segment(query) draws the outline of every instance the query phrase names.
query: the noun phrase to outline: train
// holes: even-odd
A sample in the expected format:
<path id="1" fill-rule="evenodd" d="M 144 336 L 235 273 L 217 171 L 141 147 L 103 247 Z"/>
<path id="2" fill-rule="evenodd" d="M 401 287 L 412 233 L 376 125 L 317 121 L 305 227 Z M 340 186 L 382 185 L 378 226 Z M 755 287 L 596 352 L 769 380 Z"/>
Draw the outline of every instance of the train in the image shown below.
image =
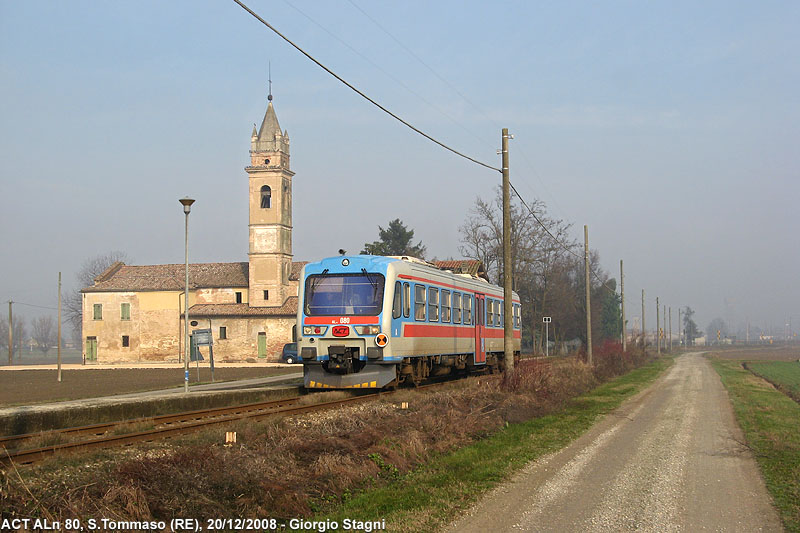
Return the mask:
<path id="1" fill-rule="evenodd" d="M 449 271 L 417 258 L 402 256 L 340 255 L 305 264 L 300 278 L 297 323 L 298 352 L 303 363 L 304 385 L 307 389 L 392 388 L 405 384 L 416 385 L 432 377 L 479 372 L 493 373 L 504 370 L 504 328 L 503 289 L 477 276 Z M 513 352 L 519 355 L 521 344 L 521 303 L 518 295 L 513 292 Z"/>

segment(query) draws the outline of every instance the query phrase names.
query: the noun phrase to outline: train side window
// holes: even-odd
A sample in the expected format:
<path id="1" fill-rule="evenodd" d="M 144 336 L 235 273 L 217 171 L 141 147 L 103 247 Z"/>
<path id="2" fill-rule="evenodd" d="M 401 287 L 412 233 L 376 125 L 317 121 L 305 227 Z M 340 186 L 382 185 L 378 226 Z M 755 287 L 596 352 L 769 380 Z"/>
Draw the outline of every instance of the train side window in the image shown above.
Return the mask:
<path id="1" fill-rule="evenodd" d="M 434 287 L 428 287 L 428 309 L 429 321 L 439 321 L 439 290 Z"/>
<path id="2" fill-rule="evenodd" d="M 494 326 L 494 301 L 487 298 L 486 301 L 486 324 L 489 326 Z"/>
<path id="3" fill-rule="evenodd" d="M 452 313 L 453 314 L 452 319 L 453 323 L 457 324 L 461 323 L 461 311 L 462 313 L 461 305 L 462 307 L 461 293 L 454 292 L 452 298 L 453 298 Z"/>
<path id="4" fill-rule="evenodd" d="M 442 289 L 441 294 L 441 322 L 450 322 L 451 316 L 451 291 Z"/>
<path id="5" fill-rule="evenodd" d="M 514 313 L 514 322 L 513 324 L 515 329 L 519 329 L 520 327 L 520 305 L 518 304 L 514 304 L 513 315 Z"/>
<path id="6" fill-rule="evenodd" d="M 472 303 L 473 299 L 471 295 L 464 295 L 463 300 L 463 323 L 467 325 L 472 325 Z"/>
<path id="7" fill-rule="evenodd" d="M 426 290 L 425 285 L 415 284 L 414 288 L 415 298 L 415 320 L 420 321 L 425 321 L 426 317 Z"/>
<path id="8" fill-rule="evenodd" d="M 398 280 L 395 284 L 394 297 L 393 303 L 392 318 L 400 318 L 402 310 L 402 288 L 401 284 Z"/>
<path id="9" fill-rule="evenodd" d="M 406 281 L 403 285 L 403 314 L 405 318 L 409 318 L 410 314 L 411 301 L 410 294 L 410 285 Z"/>

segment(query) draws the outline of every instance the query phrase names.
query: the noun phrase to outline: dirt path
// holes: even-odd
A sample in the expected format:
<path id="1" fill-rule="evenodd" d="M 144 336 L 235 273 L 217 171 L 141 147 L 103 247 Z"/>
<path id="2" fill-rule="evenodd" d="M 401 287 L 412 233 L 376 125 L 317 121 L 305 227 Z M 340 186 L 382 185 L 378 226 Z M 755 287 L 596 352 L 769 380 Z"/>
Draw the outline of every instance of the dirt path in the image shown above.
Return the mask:
<path id="1" fill-rule="evenodd" d="M 687 354 L 680 357 L 668 373 L 648 389 L 605 418 L 567 448 L 533 463 L 511 481 L 489 494 L 465 516 L 449 526 L 447 530 L 460 533 L 495 531 L 688 531 L 783 531 L 751 453 L 743 444 L 743 436 L 735 421 L 726 391 L 709 363 L 700 354 Z"/>

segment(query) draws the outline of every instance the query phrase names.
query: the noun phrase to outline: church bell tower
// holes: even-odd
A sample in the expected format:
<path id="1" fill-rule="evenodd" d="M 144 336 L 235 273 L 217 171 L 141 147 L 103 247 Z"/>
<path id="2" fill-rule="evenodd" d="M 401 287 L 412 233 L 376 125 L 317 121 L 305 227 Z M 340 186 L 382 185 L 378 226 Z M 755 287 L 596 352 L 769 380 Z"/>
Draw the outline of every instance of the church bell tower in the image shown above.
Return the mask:
<path id="1" fill-rule="evenodd" d="M 245 168 L 249 181 L 249 307 L 277 307 L 282 305 L 289 296 L 297 296 L 290 290 L 289 279 L 292 261 L 292 178 L 294 174 L 290 169 L 289 140 L 288 133 L 281 131 L 273 105 L 270 86 L 269 101 L 265 116 L 259 129 L 254 126 L 251 138 L 250 165 Z"/>

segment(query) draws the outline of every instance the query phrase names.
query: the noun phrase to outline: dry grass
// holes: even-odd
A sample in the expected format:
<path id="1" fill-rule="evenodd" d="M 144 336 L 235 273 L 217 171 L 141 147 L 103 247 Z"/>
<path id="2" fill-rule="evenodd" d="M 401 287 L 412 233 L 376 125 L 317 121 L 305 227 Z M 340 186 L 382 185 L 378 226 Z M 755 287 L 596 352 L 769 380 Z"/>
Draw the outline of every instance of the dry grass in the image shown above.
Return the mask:
<path id="1" fill-rule="evenodd" d="M 197 518 L 224 516 L 261 517 L 306 517 L 332 502 L 344 501 L 360 489 L 388 484 L 436 456 L 453 451 L 497 431 L 509 422 L 523 421 L 555 410 L 570 398 L 588 390 L 598 383 L 598 373 L 576 358 L 554 361 L 522 360 L 513 377 L 490 376 L 459 381 L 431 391 L 405 390 L 374 402 L 263 423 L 246 423 L 128 452 L 102 452 L 87 465 L 87 459 L 57 460 L 21 470 L 19 477 L 5 476 L 0 483 L 0 517 L 49 515 L 57 518 L 99 516 L 142 520 L 186 516 Z M 237 431 L 237 445 L 224 447 L 224 431 Z M 333 399 L 343 393 L 337 392 L 312 395 L 316 401 Z M 604 375 L 618 366 L 604 365 Z"/>

